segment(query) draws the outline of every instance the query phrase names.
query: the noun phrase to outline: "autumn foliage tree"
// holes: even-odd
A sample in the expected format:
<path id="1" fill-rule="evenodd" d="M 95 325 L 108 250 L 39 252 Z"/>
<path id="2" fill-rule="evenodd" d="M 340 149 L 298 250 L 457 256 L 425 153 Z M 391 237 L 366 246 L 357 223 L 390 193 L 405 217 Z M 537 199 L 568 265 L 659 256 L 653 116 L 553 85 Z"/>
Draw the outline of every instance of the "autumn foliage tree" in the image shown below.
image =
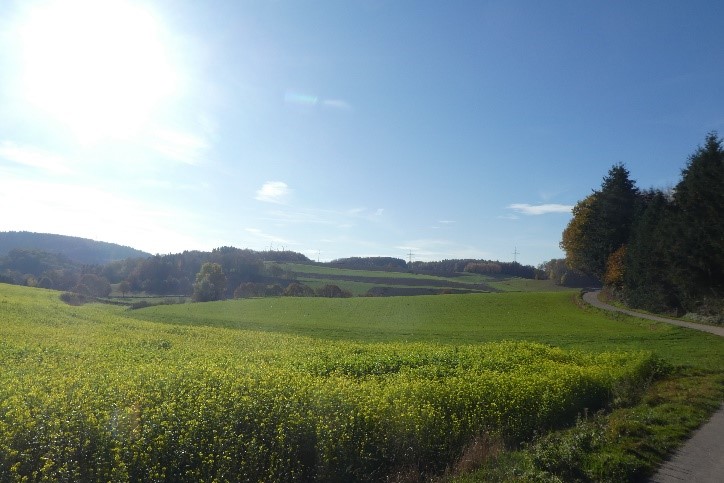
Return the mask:
<path id="1" fill-rule="evenodd" d="M 580 201 L 575 205 L 572 211 L 573 216 L 563 232 L 560 247 L 566 252 L 566 262 L 569 267 L 577 269 L 587 273 L 593 273 L 594 269 L 593 265 L 591 261 L 594 258 L 591 249 L 592 226 L 594 221 L 594 207 L 596 200 L 596 195 L 594 193 Z"/>
<path id="2" fill-rule="evenodd" d="M 464 269 L 465 272 L 483 274 L 501 274 L 502 268 L 500 264 L 493 262 L 471 262 L 466 265 Z"/>
<path id="3" fill-rule="evenodd" d="M 606 270 L 603 281 L 608 286 L 618 289 L 622 289 L 624 280 L 625 264 L 626 245 L 623 245 L 609 256 L 606 263 Z"/>

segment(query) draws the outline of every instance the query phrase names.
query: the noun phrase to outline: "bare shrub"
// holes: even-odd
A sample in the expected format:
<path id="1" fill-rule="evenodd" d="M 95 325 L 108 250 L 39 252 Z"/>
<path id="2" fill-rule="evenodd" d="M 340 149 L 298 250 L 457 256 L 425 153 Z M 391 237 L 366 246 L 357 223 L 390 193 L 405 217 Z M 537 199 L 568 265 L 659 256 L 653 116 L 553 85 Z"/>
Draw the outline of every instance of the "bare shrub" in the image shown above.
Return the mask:
<path id="1" fill-rule="evenodd" d="M 487 463 L 498 458 L 505 448 L 502 440 L 498 437 L 487 434 L 483 434 L 474 437 L 470 443 L 463 449 L 460 456 L 453 465 L 447 472 L 448 476 L 456 476 L 469 473 L 478 469 Z"/>

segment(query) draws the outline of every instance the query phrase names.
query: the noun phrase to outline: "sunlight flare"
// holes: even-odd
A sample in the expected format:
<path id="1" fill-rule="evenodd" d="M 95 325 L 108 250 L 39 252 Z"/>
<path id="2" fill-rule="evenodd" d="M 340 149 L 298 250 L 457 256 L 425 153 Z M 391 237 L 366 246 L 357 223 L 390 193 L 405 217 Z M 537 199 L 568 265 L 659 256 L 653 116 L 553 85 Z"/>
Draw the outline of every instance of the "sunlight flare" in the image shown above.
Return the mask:
<path id="1" fill-rule="evenodd" d="M 151 122 L 154 113 L 166 99 L 176 91 L 179 82 L 178 75 L 171 62 L 160 24 L 151 12 L 129 1 L 117 0 L 102 2 L 88 0 L 54 1 L 39 4 L 29 9 L 18 27 L 22 60 L 21 64 L 24 96 L 29 103 L 70 130 L 78 141 L 85 144 L 91 144 L 108 139 L 129 139 L 136 135 Z"/>

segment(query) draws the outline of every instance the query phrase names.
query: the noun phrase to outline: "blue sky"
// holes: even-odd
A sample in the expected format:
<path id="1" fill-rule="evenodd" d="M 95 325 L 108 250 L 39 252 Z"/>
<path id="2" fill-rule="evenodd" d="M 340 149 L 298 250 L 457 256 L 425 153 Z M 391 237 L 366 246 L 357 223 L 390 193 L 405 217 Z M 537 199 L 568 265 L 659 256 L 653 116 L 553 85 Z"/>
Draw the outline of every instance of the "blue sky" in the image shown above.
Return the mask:
<path id="1" fill-rule="evenodd" d="M 4 0 L 0 10 L 0 231 L 24 230 L 72 235 L 119 243 L 159 254 L 229 245 L 259 249 L 291 249 L 322 260 L 351 256 L 390 256 L 420 260 L 458 258 L 514 259 L 531 265 L 562 256 L 558 243 L 572 206 L 598 186 L 612 164 L 624 162 L 641 188 L 674 186 L 687 159 L 712 129 L 724 134 L 724 43 L 720 37 L 724 6 L 721 1 L 566 1 L 255 1 Z"/>

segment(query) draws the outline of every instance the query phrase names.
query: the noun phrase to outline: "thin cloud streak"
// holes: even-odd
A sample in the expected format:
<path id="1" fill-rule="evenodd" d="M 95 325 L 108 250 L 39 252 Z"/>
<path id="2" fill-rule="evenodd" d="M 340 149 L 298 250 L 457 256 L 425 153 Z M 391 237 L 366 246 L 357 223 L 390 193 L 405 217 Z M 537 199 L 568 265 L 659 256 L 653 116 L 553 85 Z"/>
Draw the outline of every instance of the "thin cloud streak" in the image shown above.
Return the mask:
<path id="1" fill-rule="evenodd" d="M 255 228 L 246 228 L 245 231 L 258 239 L 261 239 L 270 242 L 282 244 L 297 244 L 293 242 L 281 237 L 263 232 L 261 229 Z"/>
<path id="2" fill-rule="evenodd" d="M 351 105 L 346 101 L 339 99 L 326 99 L 321 103 L 326 107 L 337 109 L 346 110 L 351 110 Z"/>
<path id="3" fill-rule="evenodd" d="M 4 159 L 9 162 L 43 170 L 57 174 L 68 174 L 72 172 L 69 166 L 69 161 L 63 157 L 34 147 L 26 146 L 21 146 L 9 141 L 3 141 L 0 145 L 0 159 Z"/>
<path id="4" fill-rule="evenodd" d="M 534 205 L 517 203 L 509 205 L 507 208 L 513 210 L 518 213 L 535 216 L 553 213 L 570 213 L 573 207 L 572 205 L 552 204 L 546 204 Z"/>
<path id="5" fill-rule="evenodd" d="M 153 137 L 151 143 L 152 148 L 164 156 L 172 160 L 193 165 L 197 164 L 205 151 L 209 149 L 209 144 L 206 139 L 194 134 L 166 129 L 159 129 L 153 133 Z"/>
<path id="6" fill-rule="evenodd" d="M 364 208 L 354 208 L 343 211 L 313 208 L 299 208 L 295 207 L 293 210 L 281 209 L 267 212 L 265 217 L 258 218 L 261 220 L 283 223 L 335 225 L 341 227 L 347 227 L 354 226 L 351 221 L 360 220 L 371 222 L 379 222 L 384 216 L 384 208 L 380 208 L 374 211 Z"/>
<path id="7" fill-rule="evenodd" d="M 350 103 L 343 99 L 323 99 L 317 95 L 291 90 L 287 90 L 284 95 L 284 102 L 288 104 L 312 108 L 320 105 L 327 108 L 350 111 L 352 107 Z"/>
<path id="8" fill-rule="evenodd" d="M 420 239 L 416 240 L 412 240 L 402 245 L 395 246 L 396 249 L 402 250 L 407 254 L 412 251 L 412 261 L 428 261 L 441 260 L 445 258 L 476 259 L 489 259 L 493 256 L 488 252 L 469 245 L 461 244 L 453 240 L 441 239 Z"/>

